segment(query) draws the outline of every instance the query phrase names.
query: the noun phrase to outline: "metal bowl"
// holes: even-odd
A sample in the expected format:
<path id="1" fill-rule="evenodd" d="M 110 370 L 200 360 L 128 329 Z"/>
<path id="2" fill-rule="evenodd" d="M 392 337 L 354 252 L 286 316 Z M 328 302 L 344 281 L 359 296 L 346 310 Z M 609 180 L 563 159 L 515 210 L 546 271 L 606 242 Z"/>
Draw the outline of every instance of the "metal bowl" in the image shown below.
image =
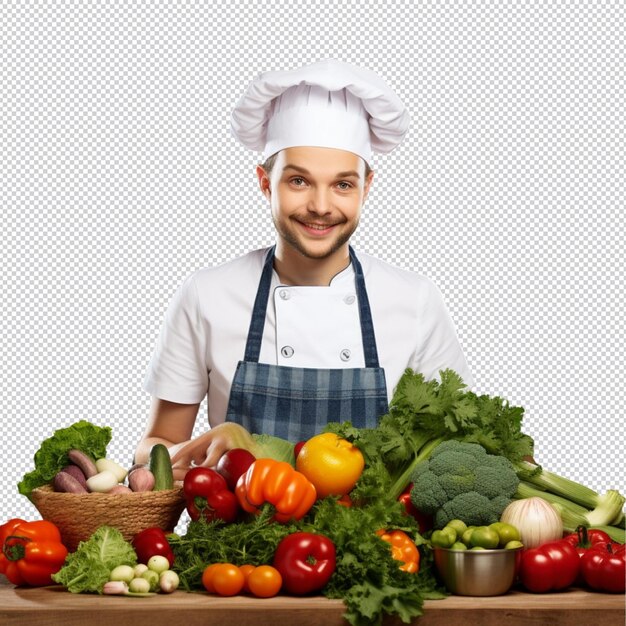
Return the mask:
<path id="1" fill-rule="evenodd" d="M 507 593 L 515 581 L 522 548 L 510 549 L 470 550 L 454 550 L 436 547 L 434 551 L 434 558 L 437 570 L 447 589 L 454 594 L 469 596 L 495 596 Z"/>

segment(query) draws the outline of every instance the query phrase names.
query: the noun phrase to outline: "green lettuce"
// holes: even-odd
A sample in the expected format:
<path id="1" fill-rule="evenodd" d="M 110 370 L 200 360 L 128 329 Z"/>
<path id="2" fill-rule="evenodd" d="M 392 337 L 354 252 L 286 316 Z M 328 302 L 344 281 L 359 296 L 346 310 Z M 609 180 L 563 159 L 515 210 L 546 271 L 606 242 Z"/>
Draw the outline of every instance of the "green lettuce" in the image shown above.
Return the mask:
<path id="1" fill-rule="evenodd" d="M 80 450 L 95 460 L 106 456 L 106 449 L 112 437 L 111 427 L 100 427 L 83 420 L 68 427 L 57 430 L 52 436 L 42 442 L 40 447 L 34 456 L 35 470 L 26 473 L 18 484 L 19 493 L 26 496 L 30 499 L 32 490 L 43 485 L 50 483 L 58 472 L 69 463 L 68 452 L 73 449 Z"/>
<path id="2" fill-rule="evenodd" d="M 126 541 L 118 529 L 106 525 L 98 528 L 88 540 L 80 543 L 76 551 L 68 555 L 64 565 L 57 573 L 52 575 L 52 579 L 65 587 L 72 593 L 90 592 L 101 593 L 105 584 L 109 579 L 111 571 L 119 565 L 126 565 L 133 566 L 137 564 L 137 556 L 131 544 Z"/>
<path id="3" fill-rule="evenodd" d="M 279 461 L 284 461 L 295 467 L 294 444 L 281 438 L 265 434 L 252 434 L 252 438 L 254 442 L 254 448 L 250 450 L 256 458 L 270 458 Z"/>

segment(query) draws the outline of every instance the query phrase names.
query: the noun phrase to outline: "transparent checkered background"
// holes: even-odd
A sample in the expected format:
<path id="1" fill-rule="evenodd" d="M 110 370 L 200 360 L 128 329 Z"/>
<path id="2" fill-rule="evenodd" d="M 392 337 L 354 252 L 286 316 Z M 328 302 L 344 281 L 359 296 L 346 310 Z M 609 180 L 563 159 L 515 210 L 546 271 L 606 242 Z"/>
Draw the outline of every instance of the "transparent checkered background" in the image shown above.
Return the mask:
<path id="1" fill-rule="evenodd" d="M 374 183 L 354 246 L 434 279 L 443 292 L 480 391 L 500 395 L 526 407 L 525 431 L 536 439 L 536 458 L 547 467 L 599 490 L 616 487 L 625 492 L 624 360 L 625 110 L 625 5 L 621 2 L 533 2 L 265 4 L 26 2 L 3 2 L 0 9 L 0 169 L 2 312 L 0 317 L 1 517 L 37 518 L 36 510 L 15 488 L 43 438 L 81 418 L 114 428 L 110 456 L 128 465 L 147 418 L 149 398 L 140 385 L 169 300 L 182 280 L 198 267 L 216 264 L 273 242 L 273 228 L 253 170 L 261 155 L 244 150 L 230 135 L 227 117 L 246 86 L 260 71 L 292 67 L 334 56 L 378 71 L 398 93 L 413 117 L 405 142 L 390 155 L 376 157 Z"/>

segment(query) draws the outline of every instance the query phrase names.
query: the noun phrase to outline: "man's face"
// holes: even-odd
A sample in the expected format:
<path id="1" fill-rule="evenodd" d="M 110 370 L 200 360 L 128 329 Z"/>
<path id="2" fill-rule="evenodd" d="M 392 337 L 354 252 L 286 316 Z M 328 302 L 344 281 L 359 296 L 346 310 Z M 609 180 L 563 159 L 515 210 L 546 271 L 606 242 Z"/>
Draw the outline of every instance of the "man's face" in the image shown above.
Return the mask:
<path id="1" fill-rule="evenodd" d="M 364 181 L 365 161 L 352 152 L 337 149 L 307 146 L 286 148 L 278 153 L 269 181 L 261 165 L 256 168 L 262 190 L 270 202 L 271 212 L 275 227 L 283 243 L 289 246 L 307 258 L 316 259 L 327 258 L 347 244 L 358 224 L 361 207 L 367 195 L 374 172 Z"/>

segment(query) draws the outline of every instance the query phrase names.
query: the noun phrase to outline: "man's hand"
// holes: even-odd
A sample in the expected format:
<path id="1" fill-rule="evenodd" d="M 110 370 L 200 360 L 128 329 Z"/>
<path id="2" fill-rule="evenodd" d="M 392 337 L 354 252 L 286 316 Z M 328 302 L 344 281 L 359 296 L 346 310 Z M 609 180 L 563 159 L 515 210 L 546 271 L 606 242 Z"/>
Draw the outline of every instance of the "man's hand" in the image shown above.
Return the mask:
<path id="1" fill-rule="evenodd" d="M 177 444 L 169 449 L 170 451 L 175 480 L 182 480 L 189 469 L 194 466 L 200 466 L 209 468 L 214 467 L 225 452 L 234 448 L 245 448 L 252 452 L 255 446 L 254 441 L 248 431 L 237 423 L 227 422 L 212 428 L 207 432 L 191 440 Z"/>

